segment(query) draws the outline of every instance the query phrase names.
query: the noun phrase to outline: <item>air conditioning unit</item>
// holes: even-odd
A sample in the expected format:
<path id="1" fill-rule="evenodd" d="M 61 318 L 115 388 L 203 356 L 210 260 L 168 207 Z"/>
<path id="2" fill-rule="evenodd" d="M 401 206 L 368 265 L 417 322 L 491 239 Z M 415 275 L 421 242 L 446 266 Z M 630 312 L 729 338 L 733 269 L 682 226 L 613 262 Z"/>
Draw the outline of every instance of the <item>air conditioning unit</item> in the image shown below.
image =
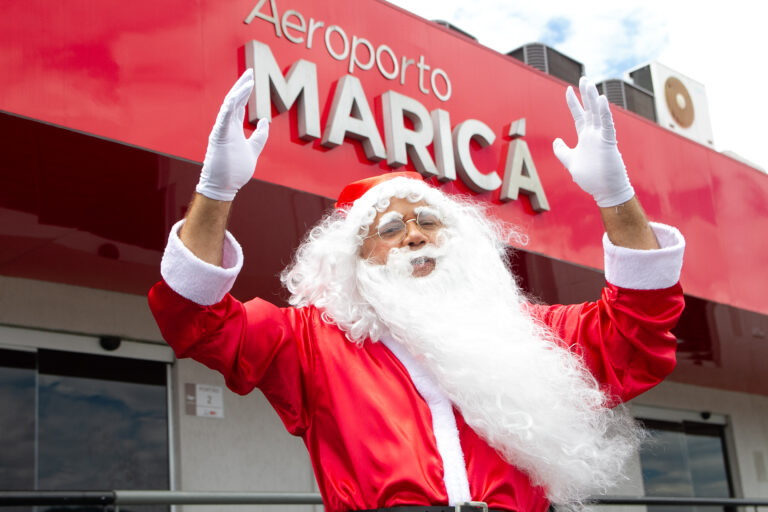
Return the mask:
<path id="1" fill-rule="evenodd" d="M 634 84 L 653 93 L 655 100 L 656 121 L 666 128 L 709 147 L 714 147 L 712 129 L 705 90 L 703 85 L 657 62 L 653 62 L 629 72 Z"/>
<path id="2" fill-rule="evenodd" d="M 466 32 L 455 25 L 447 21 L 439 19 L 434 19 L 433 22 L 456 32 L 475 41 L 477 41 L 476 37 Z"/>
<path id="3" fill-rule="evenodd" d="M 620 79 L 610 79 L 596 84 L 599 93 L 605 95 L 609 101 L 656 123 L 655 103 L 653 93 Z"/>
<path id="4" fill-rule="evenodd" d="M 561 79 L 577 87 L 579 82 L 580 77 L 584 75 L 584 65 L 550 47 L 540 43 L 529 43 L 507 53 L 507 55 L 524 62 L 546 73 Z"/>

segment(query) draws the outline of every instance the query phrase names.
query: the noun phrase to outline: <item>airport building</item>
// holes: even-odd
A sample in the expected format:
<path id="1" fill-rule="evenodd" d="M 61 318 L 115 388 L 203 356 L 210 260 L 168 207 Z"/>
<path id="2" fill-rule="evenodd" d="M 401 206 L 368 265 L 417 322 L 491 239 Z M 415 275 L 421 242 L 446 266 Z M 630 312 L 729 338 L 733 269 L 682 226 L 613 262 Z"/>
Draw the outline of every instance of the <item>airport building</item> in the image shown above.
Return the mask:
<path id="1" fill-rule="evenodd" d="M 249 103 L 246 131 L 252 131 L 258 118 L 271 118 L 270 138 L 252 180 L 238 195 L 229 226 L 242 245 L 246 263 L 231 293 L 242 301 L 257 296 L 283 306 L 287 300 L 278 277 L 307 231 L 331 206 L 345 183 L 391 170 L 416 170 L 446 191 L 486 202 L 494 215 L 519 227 L 529 237 L 527 245 L 511 248 L 513 265 L 525 290 L 551 304 L 596 300 L 604 283 L 601 220 L 592 198 L 581 191 L 551 151 L 556 136 L 573 146 L 577 138 L 563 95 L 584 71 L 577 60 L 535 42 L 502 55 L 447 24 L 422 19 L 384 1 L 230 0 L 219 2 L 150 1 L 53 3 L 36 0 L 9 5 L 0 26 L 0 341 L 0 490 L 83 490 L 126 489 L 317 492 L 314 473 L 301 439 L 291 437 L 260 392 L 241 397 L 227 390 L 222 377 L 192 360 L 177 360 L 163 340 L 147 307 L 146 293 L 159 278 L 160 259 L 170 227 L 183 216 L 198 179 L 209 132 L 227 89 L 246 68 L 253 67 L 257 85 Z M 667 381 L 629 403 L 632 414 L 650 429 L 651 439 L 632 462 L 630 479 L 611 495 L 768 498 L 768 259 L 763 238 L 768 231 L 768 177 L 761 170 L 714 149 L 705 93 L 698 83 L 656 62 L 599 85 L 612 101 L 619 145 L 636 192 L 651 219 L 678 227 L 688 242 L 681 280 L 687 307 L 677 328 L 679 364 Z M 274 511 L 321 508 L 308 505 L 262 507 Z"/>

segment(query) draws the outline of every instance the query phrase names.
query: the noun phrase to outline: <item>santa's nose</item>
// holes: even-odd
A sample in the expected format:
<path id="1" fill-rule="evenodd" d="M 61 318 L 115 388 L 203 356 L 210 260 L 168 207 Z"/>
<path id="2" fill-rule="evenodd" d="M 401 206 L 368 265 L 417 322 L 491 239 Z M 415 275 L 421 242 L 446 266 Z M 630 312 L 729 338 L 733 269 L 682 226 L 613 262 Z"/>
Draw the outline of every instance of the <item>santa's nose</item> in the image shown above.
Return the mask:
<path id="1" fill-rule="evenodd" d="M 419 248 L 428 242 L 428 238 L 418 226 L 417 222 L 406 222 L 406 235 L 402 243 L 413 249 Z"/>

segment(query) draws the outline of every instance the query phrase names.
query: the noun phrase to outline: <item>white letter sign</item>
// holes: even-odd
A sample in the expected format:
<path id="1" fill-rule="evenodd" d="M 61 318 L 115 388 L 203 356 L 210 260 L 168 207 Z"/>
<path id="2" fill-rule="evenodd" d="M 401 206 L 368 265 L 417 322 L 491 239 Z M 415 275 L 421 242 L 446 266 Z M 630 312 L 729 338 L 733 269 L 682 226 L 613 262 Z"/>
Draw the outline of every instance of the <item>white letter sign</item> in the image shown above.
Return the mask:
<path id="1" fill-rule="evenodd" d="M 311 140 L 321 137 L 316 66 L 311 62 L 301 59 L 294 63 L 284 78 L 268 46 L 255 40 L 246 45 L 246 66 L 253 68 L 255 81 L 254 93 L 249 100 L 249 121 L 255 124 L 261 118 L 271 119 L 271 99 L 279 112 L 287 111 L 294 103 L 298 101 L 298 129 L 299 137 L 304 140 Z"/>

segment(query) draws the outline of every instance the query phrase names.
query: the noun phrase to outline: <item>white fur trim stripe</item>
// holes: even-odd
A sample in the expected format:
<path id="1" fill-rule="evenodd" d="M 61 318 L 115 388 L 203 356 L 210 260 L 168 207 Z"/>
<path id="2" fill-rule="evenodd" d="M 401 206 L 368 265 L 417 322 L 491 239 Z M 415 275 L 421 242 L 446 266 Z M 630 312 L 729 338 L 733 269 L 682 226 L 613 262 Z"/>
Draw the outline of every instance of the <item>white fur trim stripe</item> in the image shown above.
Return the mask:
<path id="1" fill-rule="evenodd" d="M 431 412 L 434 432 L 437 448 L 443 462 L 444 481 L 450 506 L 471 500 L 465 462 L 460 442 L 456 421 L 451 403 L 431 377 L 404 347 L 388 336 L 384 336 L 381 341 L 406 368 L 418 392 L 426 402 Z"/>
<path id="2" fill-rule="evenodd" d="M 178 232 L 184 221 L 180 220 L 172 227 L 161 263 L 161 274 L 166 283 L 176 292 L 189 300 L 201 305 L 212 305 L 222 300 L 232 287 L 243 263 L 243 256 L 241 246 L 230 233 L 226 233 L 223 252 L 223 268 L 203 261 L 193 254 L 183 243 L 178 236 Z"/>
<path id="3" fill-rule="evenodd" d="M 682 266 L 685 241 L 682 235 L 676 228 L 658 223 L 650 223 L 661 248 L 654 250 L 639 250 L 616 246 L 610 242 L 606 233 L 603 238 L 605 265 L 605 277 L 609 283 L 624 288 L 640 290 L 664 289 L 674 285 L 679 281 Z"/>

